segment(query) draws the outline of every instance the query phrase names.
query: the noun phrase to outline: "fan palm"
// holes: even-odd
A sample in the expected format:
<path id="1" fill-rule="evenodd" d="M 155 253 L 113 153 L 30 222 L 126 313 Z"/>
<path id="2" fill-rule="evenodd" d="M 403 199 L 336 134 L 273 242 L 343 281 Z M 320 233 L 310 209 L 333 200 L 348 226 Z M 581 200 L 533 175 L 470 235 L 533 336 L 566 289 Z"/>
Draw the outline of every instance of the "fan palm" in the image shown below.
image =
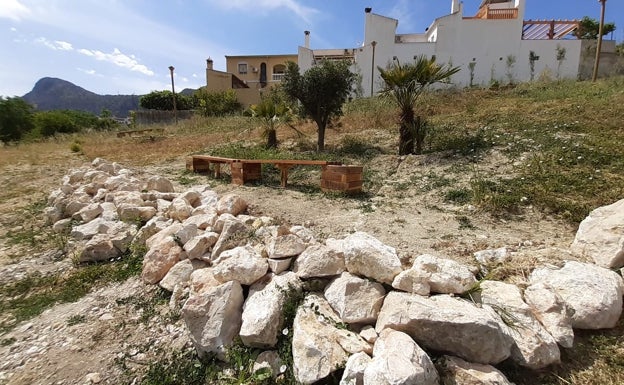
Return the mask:
<path id="1" fill-rule="evenodd" d="M 250 109 L 252 116 L 256 118 L 261 122 L 263 129 L 262 136 L 267 139 L 266 148 L 277 148 L 277 135 L 276 130 L 280 124 L 287 124 L 292 118 L 292 113 L 287 104 L 281 101 L 277 101 L 270 97 L 267 97 L 262 99 L 260 103 L 256 105 L 252 105 Z"/>
<path id="2" fill-rule="evenodd" d="M 418 154 L 422 153 L 422 147 L 425 136 L 425 127 L 420 117 L 416 117 L 414 108 L 419 97 L 430 85 L 440 82 L 447 82 L 451 76 L 459 71 L 459 67 L 453 67 L 447 64 L 443 65 L 436 63 L 435 57 L 429 58 L 423 55 L 416 58 L 414 63 L 402 65 L 397 61 L 386 69 L 379 67 L 380 75 L 386 85 L 380 95 L 391 98 L 400 110 L 399 147 L 399 156 L 414 153 Z"/>

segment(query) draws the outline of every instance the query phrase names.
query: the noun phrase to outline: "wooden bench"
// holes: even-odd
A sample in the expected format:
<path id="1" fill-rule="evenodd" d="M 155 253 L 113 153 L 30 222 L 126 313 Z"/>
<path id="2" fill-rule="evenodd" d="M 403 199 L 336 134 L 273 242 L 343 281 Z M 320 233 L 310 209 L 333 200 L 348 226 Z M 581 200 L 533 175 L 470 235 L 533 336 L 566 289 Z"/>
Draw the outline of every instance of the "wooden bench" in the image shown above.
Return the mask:
<path id="1" fill-rule="evenodd" d="M 210 172 L 212 166 L 215 178 L 219 178 L 221 174 L 221 165 L 227 164 L 231 167 L 232 183 L 242 185 L 248 182 L 262 179 L 261 169 L 263 164 L 274 164 L 280 171 L 280 180 L 282 189 L 287 186 L 288 176 L 289 171 L 292 167 L 300 165 L 306 166 L 311 165 L 321 166 L 322 170 L 321 181 L 321 188 L 325 191 L 341 191 L 351 193 L 362 192 L 362 166 L 347 166 L 339 162 L 316 160 L 256 159 L 237 159 L 204 155 L 193 155 L 187 159 L 186 169 L 195 172 Z"/>
<path id="2" fill-rule="evenodd" d="M 116 134 L 118 138 L 124 137 L 127 136 L 136 136 L 148 134 L 154 134 L 163 135 L 164 133 L 164 129 L 162 128 L 149 128 L 147 129 L 142 129 L 132 130 L 120 131 Z"/>

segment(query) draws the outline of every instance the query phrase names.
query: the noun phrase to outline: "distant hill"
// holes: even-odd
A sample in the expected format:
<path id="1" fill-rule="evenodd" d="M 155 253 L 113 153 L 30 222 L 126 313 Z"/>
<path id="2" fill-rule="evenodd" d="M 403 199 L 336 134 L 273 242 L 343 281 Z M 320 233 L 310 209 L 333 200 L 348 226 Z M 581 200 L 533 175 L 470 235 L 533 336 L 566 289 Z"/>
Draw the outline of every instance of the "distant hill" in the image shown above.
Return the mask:
<path id="1" fill-rule="evenodd" d="M 114 116 L 121 117 L 125 117 L 129 115 L 129 111 L 138 109 L 140 96 L 136 95 L 101 95 L 91 92 L 62 79 L 45 77 L 36 82 L 33 90 L 23 96 L 24 100 L 34 105 L 37 110 L 78 110 L 90 112 L 99 115 L 104 108 L 110 110 Z"/>

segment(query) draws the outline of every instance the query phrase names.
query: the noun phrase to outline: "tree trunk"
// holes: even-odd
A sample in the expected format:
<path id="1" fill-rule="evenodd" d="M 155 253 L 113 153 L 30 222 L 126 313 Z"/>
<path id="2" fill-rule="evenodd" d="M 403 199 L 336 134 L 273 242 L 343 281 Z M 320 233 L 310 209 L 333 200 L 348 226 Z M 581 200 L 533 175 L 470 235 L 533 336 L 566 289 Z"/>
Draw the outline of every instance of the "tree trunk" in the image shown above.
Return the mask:
<path id="1" fill-rule="evenodd" d="M 270 130 L 268 130 L 267 135 L 267 145 L 266 143 L 267 148 L 277 148 L 277 136 L 275 128 Z"/>
<path id="2" fill-rule="evenodd" d="M 408 110 L 402 111 L 400 119 L 400 127 L 399 131 L 400 135 L 399 140 L 399 155 L 406 155 L 414 153 L 414 112 L 412 108 Z"/>
<path id="3" fill-rule="evenodd" d="M 325 131 L 327 123 L 325 121 L 319 120 L 321 121 L 316 121 L 318 129 L 317 151 L 318 152 L 323 152 L 324 150 L 324 143 Z"/>
<path id="4" fill-rule="evenodd" d="M 422 154 L 422 149 L 424 141 L 426 134 L 426 126 L 425 128 L 426 123 L 425 119 L 420 116 L 416 116 L 414 126 L 416 145 L 414 153 L 418 155 Z"/>

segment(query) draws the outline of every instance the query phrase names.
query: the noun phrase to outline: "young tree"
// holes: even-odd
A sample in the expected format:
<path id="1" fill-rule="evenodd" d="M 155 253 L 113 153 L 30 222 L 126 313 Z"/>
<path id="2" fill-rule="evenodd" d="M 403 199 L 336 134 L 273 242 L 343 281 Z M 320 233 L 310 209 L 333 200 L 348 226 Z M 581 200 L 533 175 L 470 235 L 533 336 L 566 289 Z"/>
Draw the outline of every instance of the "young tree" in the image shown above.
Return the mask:
<path id="1" fill-rule="evenodd" d="M 461 69 L 450 65 L 441 65 L 436 63 L 435 58 L 430 59 L 423 55 L 417 58 L 413 64 L 401 65 L 398 61 L 386 69 L 378 67 L 381 76 L 386 84 L 380 95 L 391 98 L 400 110 L 399 147 L 399 155 L 414 154 L 421 154 L 426 133 L 424 119 L 415 116 L 414 107 L 421 94 L 431 85 L 438 82 L 447 82 L 449 78 Z"/>
<path id="2" fill-rule="evenodd" d="M 324 60 L 301 75 L 299 66 L 292 62 L 287 62 L 287 69 L 282 84 L 283 91 L 290 97 L 299 101 L 306 115 L 314 120 L 318 128 L 317 151 L 324 151 L 325 130 L 331 118 L 341 114 L 343 105 L 347 100 L 352 90 L 356 77 L 349 69 L 350 64 L 346 61 L 336 61 Z"/>
<path id="3" fill-rule="evenodd" d="M 582 39 L 597 39 L 599 34 L 600 26 L 600 22 L 594 19 L 587 16 L 584 16 L 579 23 L 579 27 L 573 33 L 577 38 Z M 606 35 L 616 30 L 616 25 L 612 22 L 603 24 L 602 36 Z"/>
<path id="4" fill-rule="evenodd" d="M 0 97 L 0 141 L 5 142 L 19 141 L 23 135 L 34 129 L 33 112 L 33 107 L 21 98 L 17 97 L 7 97 L 9 98 Z"/>
<path id="5" fill-rule="evenodd" d="M 270 97 L 263 97 L 260 103 L 256 105 L 252 105 L 250 109 L 253 117 L 257 118 L 261 123 L 263 127 L 263 131 L 262 136 L 267 139 L 266 148 L 276 148 L 278 144 L 276 130 L 280 124 L 288 123 L 292 117 L 292 113 L 289 107 L 281 100 L 268 96 Z"/>

